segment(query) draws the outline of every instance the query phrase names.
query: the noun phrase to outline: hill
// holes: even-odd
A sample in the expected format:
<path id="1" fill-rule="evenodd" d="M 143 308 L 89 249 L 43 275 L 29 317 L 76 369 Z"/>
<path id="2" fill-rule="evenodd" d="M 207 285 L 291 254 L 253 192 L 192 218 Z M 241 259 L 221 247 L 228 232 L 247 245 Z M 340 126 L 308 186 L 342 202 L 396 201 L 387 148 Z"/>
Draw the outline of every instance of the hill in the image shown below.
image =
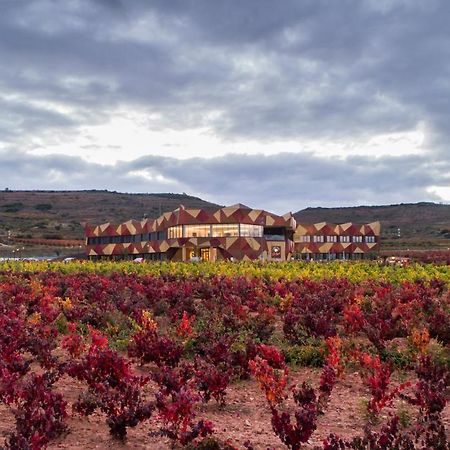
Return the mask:
<path id="1" fill-rule="evenodd" d="M 86 222 L 97 224 L 107 222 L 121 222 L 131 219 L 141 219 L 145 216 L 152 218 L 158 217 L 161 213 L 174 210 L 181 204 L 187 207 L 200 208 L 220 206 L 195 197 L 184 194 L 161 193 L 155 194 L 131 194 L 97 190 L 83 191 L 14 191 L 6 190 L 0 192 L 0 237 L 6 235 L 9 229 L 15 237 L 57 239 L 82 239 L 84 235 L 81 223 Z"/>
<path id="2" fill-rule="evenodd" d="M 366 223 L 379 220 L 382 225 L 382 237 L 383 247 L 414 248 L 450 248 L 450 205 L 423 202 L 421 203 L 378 206 L 365 206 L 334 208 L 309 208 L 296 212 L 294 216 L 298 222 L 315 222 L 328 221 L 334 223 L 354 222 L 359 223 Z"/>
<path id="3" fill-rule="evenodd" d="M 14 237 L 54 239 L 83 239 L 83 229 L 81 223 L 86 222 L 97 224 L 110 221 L 118 223 L 131 219 L 141 219 L 145 216 L 152 218 L 158 217 L 161 213 L 174 210 L 181 204 L 187 207 L 204 208 L 221 206 L 186 194 L 159 193 L 151 194 L 131 194 L 97 190 L 81 191 L 6 191 L 0 191 L 0 241 L 6 237 L 9 229 Z M 418 203 L 380 206 L 366 206 L 331 208 L 307 208 L 294 214 L 297 221 L 311 223 L 325 221 L 336 223 L 351 222 L 366 223 L 378 220 L 382 223 L 382 238 L 383 248 L 450 248 L 450 205 L 430 203 Z"/>

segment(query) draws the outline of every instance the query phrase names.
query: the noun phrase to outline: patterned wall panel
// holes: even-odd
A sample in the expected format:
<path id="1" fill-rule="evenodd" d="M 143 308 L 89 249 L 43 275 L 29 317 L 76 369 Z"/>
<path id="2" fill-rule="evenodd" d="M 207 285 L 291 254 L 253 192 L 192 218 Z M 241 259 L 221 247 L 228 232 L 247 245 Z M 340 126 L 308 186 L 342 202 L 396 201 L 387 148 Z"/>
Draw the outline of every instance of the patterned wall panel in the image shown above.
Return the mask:
<path id="1" fill-rule="evenodd" d="M 288 258 L 294 253 L 359 253 L 374 252 L 379 245 L 380 223 L 376 222 L 369 224 L 333 224 L 324 222 L 313 224 L 297 223 L 291 213 L 280 216 L 263 210 L 253 209 L 241 204 L 237 204 L 215 210 L 205 209 L 187 209 L 182 206 L 171 212 L 167 212 L 156 219 L 132 220 L 119 224 L 109 223 L 94 226 L 89 224 L 85 226 L 86 239 L 97 238 L 103 242 L 85 246 L 88 256 L 119 256 L 164 253 L 171 249 L 190 248 L 218 248 L 224 257 L 232 256 L 237 259 L 257 259 L 268 255 L 268 244 L 264 237 L 239 237 L 181 238 L 140 241 L 141 234 L 145 234 L 165 231 L 170 227 L 180 225 L 209 224 L 246 224 L 285 229 L 285 239 L 282 243 L 284 255 Z M 302 242 L 302 236 L 374 236 L 377 242 Z M 138 242 L 116 243 L 109 242 L 118 236 L 139 236 Z"/>

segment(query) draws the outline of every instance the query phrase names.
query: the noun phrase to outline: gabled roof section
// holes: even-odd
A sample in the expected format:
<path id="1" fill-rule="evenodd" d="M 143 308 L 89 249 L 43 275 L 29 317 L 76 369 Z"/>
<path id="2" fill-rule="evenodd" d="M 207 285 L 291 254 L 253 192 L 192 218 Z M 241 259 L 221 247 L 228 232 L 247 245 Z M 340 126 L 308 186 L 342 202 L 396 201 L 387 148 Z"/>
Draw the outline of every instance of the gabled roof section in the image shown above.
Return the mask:
<path id="1" fill-rule="evenodd" d="M 337 224 L 325 222 L 315 223 L 316 224 L 306 223 L 297 223 L 295 230 L 295 236 L 310 235 L 368 235 L 379 236 L 381 232 L 381 226 L 380 222 L 374 222 L 367 224 L 358 224 L 349 222 L 341 224 Z"/>
<path id="2" fill-rule="evenodd" d="M 85 224 L 85 233 L 87 237 L 123 234 L 147 233 L 165 230 L 171 226 L 195 224 L 230 224 L 237 223 L 259 225 L 266 227 L 284 227 L 295 231 L 295 236 L 324 234 L 329 235 L 343 235 L 347 234 L 358 235 L 370 235 L 379 236 L 381 231 L 380 222 L 374 222 L 367 224 L 360 224 L 352 223 L 338 224 L 323 222 L 314 224 L 308 223 L 297 223 L 292 213 L 287 213 L 282 216 L 259 209 L 253 209 L 241 203 L 221 208 L 186 208 L 182 205 L 170 212 L 166 212 L 156 219 L 130 220 L 120 224 L 107 223 L 95 226 L 89 224 Z"/>

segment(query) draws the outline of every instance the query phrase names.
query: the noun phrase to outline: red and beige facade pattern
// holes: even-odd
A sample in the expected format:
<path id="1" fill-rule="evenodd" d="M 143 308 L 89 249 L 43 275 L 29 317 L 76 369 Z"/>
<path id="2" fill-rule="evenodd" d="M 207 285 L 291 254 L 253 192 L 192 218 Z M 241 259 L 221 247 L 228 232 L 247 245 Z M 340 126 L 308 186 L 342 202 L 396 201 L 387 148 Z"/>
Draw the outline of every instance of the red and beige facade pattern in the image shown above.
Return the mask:
<path id="1" fill-rule="evenodd" d="M 240 204 L 214 210 L 206 209 L 188 209 L 181 206 L 174 211 L 165 213 L 156 219 L 132 220 L 119 224 L 107 223 L 95 226 L 85 225 L 87 256 L 91 259 L 133 259 L 139 257 L 146 259 L 182 261 L 195 260 L 221 260 L 225 259 L 244 260 L 266 260 L 281 261 L 304 255 L 309 255 L 307 259 L 318 259 L 313 255 L 322 254 L 322 250 L 340 251 L 344 255 L 354 251 L 372 252 L 377 249 L 379 230 L 373 224 L 360 226 L 335 225 L 327 224 L 323 227 L 318 224 L 313 225 L 297 224 L 291 213 L 280 216 L 263 210 L 253 209 Z M 325 236 L 323 243 L 316 242 L 319 238 L 312 237 L 325 232 L 332 236 L 346 236 L 350 233 L 360 236 L 373 235 L 376 242 L 372 243 L 360 242 L 358 246 L 344 242 L 329 246 Z M 311 242 L 305 242 L 307 234 L 311 236 Z"/>
<path id="2" fill-rule="evenodd" d="M 381 226 L 379 221 L 366 224 L 356 224 L 352 223 L 336 224 L 328 223 L 324 222 L 312 224 L 307 224 L 303 223 L 297 224 L 294 236 L 295 248 L 295 254 L 298 259 L 313 259 L 317 260 L 344 259 L 362 259 L 366 257 L 372 257 L 379 251 Z"/>

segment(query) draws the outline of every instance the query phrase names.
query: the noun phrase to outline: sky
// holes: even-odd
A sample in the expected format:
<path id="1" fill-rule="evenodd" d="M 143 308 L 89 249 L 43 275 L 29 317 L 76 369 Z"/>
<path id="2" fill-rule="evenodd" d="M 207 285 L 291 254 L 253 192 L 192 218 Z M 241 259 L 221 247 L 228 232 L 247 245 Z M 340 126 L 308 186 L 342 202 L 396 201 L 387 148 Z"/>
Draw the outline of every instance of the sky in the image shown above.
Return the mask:
<path id="1" fill-rule="evenodd" d="M 126 192 L 184 192 L 226 206 L 237 202 L 279 213 L 315 206 L 324 207 L 404 203 L 426 201 L 450 203 L 450 1 L 441 0 L 0 0 L 0 181 L 0 189 L 105 189 Z"/>

